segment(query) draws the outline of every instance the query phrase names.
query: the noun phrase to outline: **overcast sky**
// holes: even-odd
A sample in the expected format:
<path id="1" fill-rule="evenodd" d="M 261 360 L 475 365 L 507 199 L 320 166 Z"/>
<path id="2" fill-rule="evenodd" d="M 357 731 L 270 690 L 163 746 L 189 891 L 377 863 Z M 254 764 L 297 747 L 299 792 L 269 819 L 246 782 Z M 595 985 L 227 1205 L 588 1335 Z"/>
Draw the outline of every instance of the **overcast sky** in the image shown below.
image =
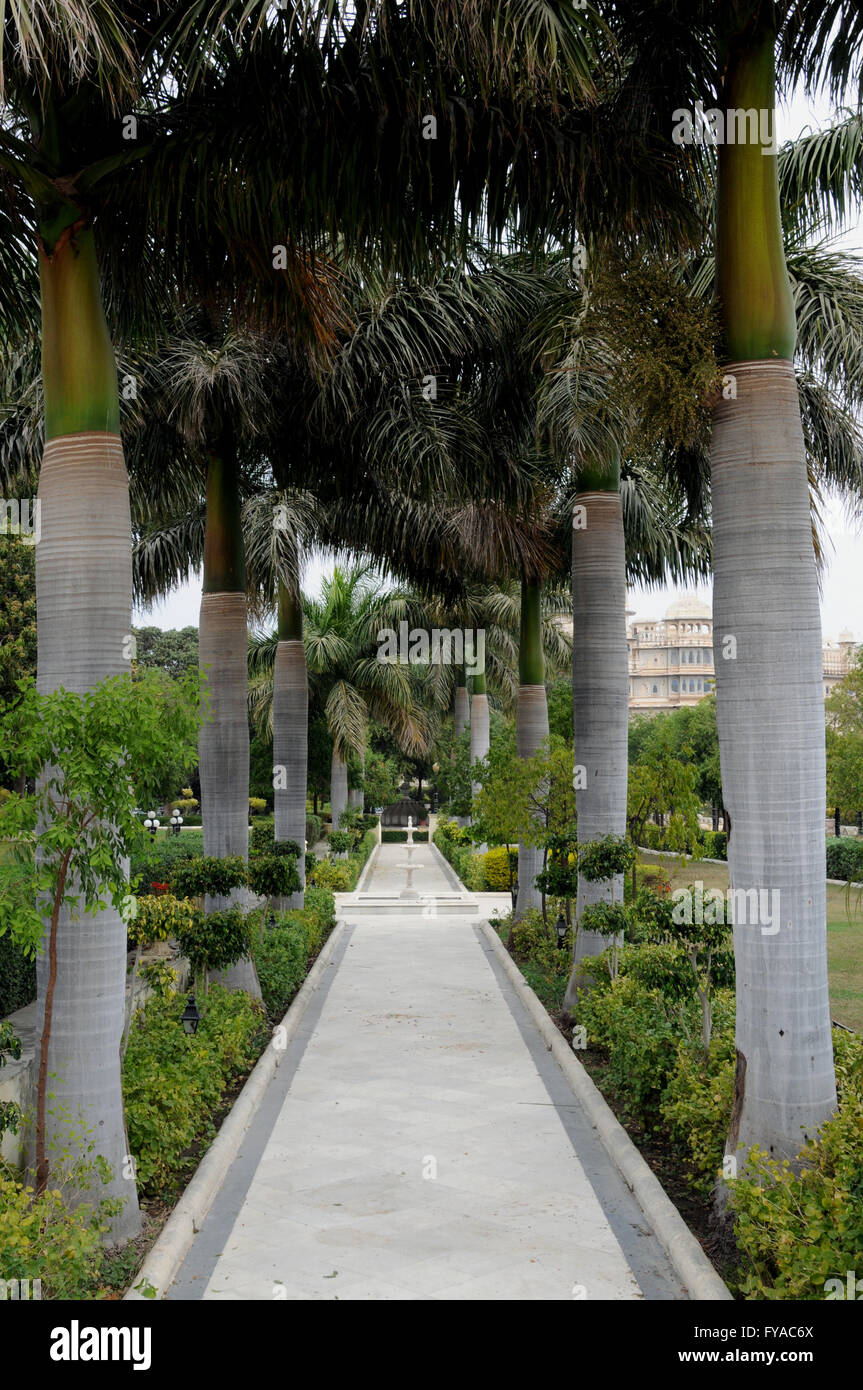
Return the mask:
<path id="1" fill-rule="evenodd" d="M 824 511 L 824 535 L 825 563 L 822 578 L 822 627 L 825 640 L 836 639 L 842 629 L 850 629 L 856 641 L 863 641 L 863 525 L 850 521 L 843 505 L 838 499 L 829 498 Z M 165 601 L 135 614 L 135 626 L 153 625 L 166 629 L 198 625 L 201 594 L 200 576 L 196 581 L 182 585 Z M 827 102 L 809 103 L 801 96 L 783 106 L 778 111 L 777 132 L 779 143 L 830 121 L 830 107 Z M 630 605 L 639 619 L 660 618 L 682 589 L 666 586 L 648 590 L 636 585 L 630 592 Z M 855 253 L 863 253 L 863 229 L 858 221 L 832 243 Z M 303 582 L 306 592 L 317 593 L 323 574 L 331 570 L 331 563 L 311 562 Z M 695 590 L 705 602 L 711 603 L 711 590 L 708 585 Z"/>

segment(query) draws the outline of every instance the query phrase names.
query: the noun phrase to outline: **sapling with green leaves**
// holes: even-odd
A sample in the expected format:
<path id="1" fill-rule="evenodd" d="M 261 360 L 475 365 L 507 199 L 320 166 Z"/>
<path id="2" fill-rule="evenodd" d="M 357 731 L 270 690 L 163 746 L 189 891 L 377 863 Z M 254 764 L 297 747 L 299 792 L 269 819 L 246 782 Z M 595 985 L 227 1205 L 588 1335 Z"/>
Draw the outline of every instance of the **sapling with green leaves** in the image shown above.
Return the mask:
<path id="1" fill-rule="evenodd" d="M 20 682 L 18 698 L 4 707 L 0 721 L 0 758 L 23 771 L 35 792 L 12 795 L 0 805 L 0 836 L 11 852 L 0 883 L 0 929 L 31 959 L 45 949 L 48 963 L 40 1028 L 35 1130 L 36 1192 L 44 1192 L 50 1176 L 49 1148 L 64 1156 L 59 1162 L 68 1172 L 86 1153 L 111 1169 L 108 1196 L 137 1204 L 134 1185 L 125 1171 L 127 1154 L 120 1080 L 120 1052 L 125 996 L 125 934 L 114 942 L 103 972 L 90 985 L 99 991 L 99 1009 L 93 1008 L 86 1029 L 74 1002 L 83 996 L 76 972 L 75 935 L 95 931 L 96 915 L 111 905 L 125 917 L 133 904 L 128 882 L 128 856 L 147 839 L 136 807 L 147 804 L 165 762 L 179 758 L 189 765 L 195 761 L 201 702 L 196 674 L 175 681 L 160 671 L 149 671 L 134 683 L 128 674 L 111 677 L 80 695 L 61 688 L 42 695 L 31 682 Z M 61 920 L 71 927 L 58 950 L 58 930 Z M 52 1108 L 47 1108 L 49 1075 L 52 1083 Z"/>

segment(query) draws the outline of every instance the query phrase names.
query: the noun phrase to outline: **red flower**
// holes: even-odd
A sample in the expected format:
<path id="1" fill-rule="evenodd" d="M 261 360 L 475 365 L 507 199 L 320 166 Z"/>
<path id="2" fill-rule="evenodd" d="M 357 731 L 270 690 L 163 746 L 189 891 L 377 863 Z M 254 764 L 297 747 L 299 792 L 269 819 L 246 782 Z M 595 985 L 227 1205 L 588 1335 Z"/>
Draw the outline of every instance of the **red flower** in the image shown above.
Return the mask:
<path id="1" fill-rule="evenodd" d="M 169 883 L 160 883 L 152 882 L 151 887 L 155 895 L 164 894 L 169 891 Z"/>

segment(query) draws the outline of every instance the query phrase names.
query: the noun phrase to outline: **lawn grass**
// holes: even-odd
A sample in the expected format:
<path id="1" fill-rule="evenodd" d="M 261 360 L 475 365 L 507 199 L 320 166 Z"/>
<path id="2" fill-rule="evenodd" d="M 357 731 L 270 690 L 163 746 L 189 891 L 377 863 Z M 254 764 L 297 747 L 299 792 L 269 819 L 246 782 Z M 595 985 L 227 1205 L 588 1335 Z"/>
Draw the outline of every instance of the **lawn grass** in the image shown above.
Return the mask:
<path id="1" fill-rule="evenodd" d="M 827 901 L 828 964 L 832 1018 L 857 1032 L 863 1032 L 863 893 L 856 889 L 849 899 L 845 886 L 827 884 Z M 728 872 L 725 864 L 669 858 L 643 850 L 639 855 L 639 864 L 661 865 L 674 890 L 700 880 L 706 889 L 717 888 L 724 892 L 728 886 Z"/>

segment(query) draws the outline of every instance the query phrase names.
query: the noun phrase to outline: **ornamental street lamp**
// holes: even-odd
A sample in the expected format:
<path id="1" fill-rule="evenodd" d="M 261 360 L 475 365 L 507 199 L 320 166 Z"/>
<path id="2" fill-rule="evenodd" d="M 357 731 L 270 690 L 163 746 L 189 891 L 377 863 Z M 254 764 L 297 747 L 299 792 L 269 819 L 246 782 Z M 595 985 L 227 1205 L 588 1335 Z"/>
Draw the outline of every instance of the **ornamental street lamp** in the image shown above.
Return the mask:
<path id="1" fill-rule="evenodd" d="M 567 924 L 562 911 L 559 912 L 555 926 L 557 939 L 557 946 L 561 950 L 564 946 L 567 928 Z"/>
<path id="2" fill-rule="evenodd" d="M 194 994 L 189 994 L 186 1007 L 181 1017 L 181 1021 L 183 1028 L 186 1033 L 191 1035 L 196 1033 L 200 1022 L 201 1016 L 198 1010 Z"/>
<path id="3" fill-rule="evenodd" d="M 150 832 L 152 840 L 155 840 L 157 831 L 160 825 L 160 822 L 156 815 L 156 811 L 150 811 L 144 821 L 144 827 Z"/>
<path id="4" fill-rule="evenodd" d="M 177 809 L 171 814 L 170 823 L 172 831 L 175 835 L 179 835 L 183 821 L 183 817 Z"/>

